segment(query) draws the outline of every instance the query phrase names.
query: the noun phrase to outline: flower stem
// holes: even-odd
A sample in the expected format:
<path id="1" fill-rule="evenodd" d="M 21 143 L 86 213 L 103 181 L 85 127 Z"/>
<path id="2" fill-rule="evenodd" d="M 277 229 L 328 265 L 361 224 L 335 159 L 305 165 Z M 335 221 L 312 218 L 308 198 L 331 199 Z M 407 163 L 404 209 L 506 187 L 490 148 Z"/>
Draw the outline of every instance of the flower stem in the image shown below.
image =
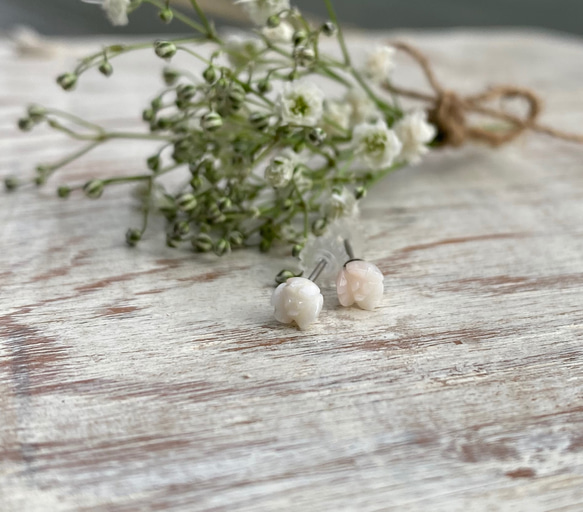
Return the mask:
<path id="1" fill-rule="evenodd" d="M 338 31 L 337 34 L 338 39 L 342 52 L 346 66 L 351 66 L 351 61 L 350 56 L 348 52 L 342 29 L 340 26 L 331 0 L 324 0 L 330 19 L 336 26 Z"/>

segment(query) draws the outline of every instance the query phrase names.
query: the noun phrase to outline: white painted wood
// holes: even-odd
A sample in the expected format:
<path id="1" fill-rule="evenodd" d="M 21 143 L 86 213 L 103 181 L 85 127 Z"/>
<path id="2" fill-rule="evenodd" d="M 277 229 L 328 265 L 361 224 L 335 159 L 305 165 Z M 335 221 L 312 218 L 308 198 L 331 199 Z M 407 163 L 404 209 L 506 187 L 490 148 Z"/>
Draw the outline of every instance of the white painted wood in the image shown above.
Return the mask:
<path id="1" fill-rule="evenodd" d="M 366 200 L 362 221 L 367 240 L 365 255 L 385 272 L 386 299 L 376 313 L 339 307 L 331 289 L 324 290 L 326 308 L 314 328 L 304 333 L 274 322 L 269 307 L 273 275 L 292 260 L 242 251 L 218 260 L 166 248 L 156 231 L 136 251 L 125 247 L 124 230 L 138 221 L 123 186 L 95 202 L 75 197 L 63 202 L 53 197 L 52 188 L 0 195 L 0 510 L 7 512 L 91 510 L 320 511 L 577 511 L 583 509 L 583 148 L 533 134 L 501 150 L 471 147 L 432 154 L 423 164 L 391 175 Z M 128 59 L 109 82 L 96 75 L 88 76 L 73 95 L 62 94 L 50 79 L 73 62 L 71 56 L 100 42 L 71 41 L 66 52 L 51 60 L 17 58 L 7 42 L 0 43 L 0 175 L 28 171 L 38 162 L 56 157 L 73 146 L 59 136 L 42 130 L 23 136 L 12 128 L 26 102 L 35 101 L 73 110 L 111 126 L 136 128 L 142 104 L 158 86 L 157 78 L 144 73 L 158 63 L 148 54 Z M 444 82 L 470 93 L 497 81 L 535 87 L 547 101 L 546 121 L 560 127 L 581 131 L 583 110 L 583 46 L 579 41 L 533 33 L 504 32 L 417 34 L 412 39 L 428 52 Z M 138 143 L 97 151 L 64 173 L 68 182 L 130 170 L 139 172 L 149 145 Z M 356 55 L 382 37 L 352 36 Z M 416 81 L 417 73 L 403 61 L 399 76 Z"/>

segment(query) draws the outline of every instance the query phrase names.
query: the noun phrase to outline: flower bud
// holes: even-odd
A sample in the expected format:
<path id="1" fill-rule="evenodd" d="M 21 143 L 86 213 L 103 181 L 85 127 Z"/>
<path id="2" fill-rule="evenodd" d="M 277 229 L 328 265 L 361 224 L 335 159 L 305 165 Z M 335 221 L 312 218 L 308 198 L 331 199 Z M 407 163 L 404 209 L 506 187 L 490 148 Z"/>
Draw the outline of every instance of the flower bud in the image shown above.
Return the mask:
<path id="1" fill-rule="evenodd" d="M 212 65 L 211 65 L 205 69 L 203 73 L 203 77 L 205 81 L 209 84 L 213 84 L 217 80 L 218 76 L 218 72 L 216 67 Z"/>
<path id="2" fill-rule="evenodd" d="M 367 190 L 366 188 L 362 186 L 358 186 L 355 190 L 355 196 L 357 200 L 364 198 L 367 194 Z"/>
<path id="3" fill-rule="evenodd" d="M 194 175 L 190 181 L 190 185 L 193 190 L 197 191 L 201 189 L 203 185 L 203 179 L 198 175 Z"/>
<path id="4" fill-rule="evenodd" d="M 108 77 L 112 75 L 114 70 L 113 71 L 113 67 L 109 61 L 103 61 L 98 68 L 99 72 L 105 76 Z"/>
<path id="5" fill-rule="evenodd" d="M 129 228 L 126 233 L 126 242 L 129 246 L 133 247 L 137 245 L 137 243 L 141 240 L 142 236 L 142 231 L 136 228 Z"/>
<path id="6" fill-rule="evenodd" d="M 298 79 L 299 75 L 298 71 L 294 69 L 288 74 L 287 79 L 292 82 Z"/>
<path id="7" fill-rule="evenodd" d="M 76 85 L 78 76 L 72 73 L 66 73 L 61 75 L 57 78 L 57 82 L 63 90 L 68 91 L 73 89 Z"/>
<path id="8" fill-rule="evenodd" d="M 323 34 L 329 37 L 335 35 L 336 31 L 337 33 L 337 28 L 335 24 L 330 21 L 328 21 L 322 25 L 321 30 Z"/>
<path id="9" fill-rule="evenodd" d="M 221 224 L 226 220 L 226 216 L 222 213 L 216 204 L 212 204 L 208 210 L 207 217 L 209 224 Z"/>
<path id="10" fill-rule="evenodd" d="M 182 99 L 187 100 L 191 100 L 196 94 L 196 87 L 191 84 L 181 84 L 177 89 L 177 96 Z"/>
<path id="11" fill-rule="evenodd" d="M 176 235 L 183 236 L 189 233 L 190 231 L 190 224 L 188 221 L 184 220 L 179 222 L 178 222 L 173 226 L 173 230 Z"/>
<path id="12" fill-rule="evenodd" d="M 147 159 L 147 167 L 151 170 L 155 172 L 159 171 L 160 165 L 160 156 L 158 155 L 153 155 Z"/>
<path id="13" fill-rule="evenodd" d="M 142 114 L 142 119 L 147 122 L 149 122 L 153 120 L 155 116 L 153 109 L 145 109 Z"/>
<path id="14" fill-rule="evenodd" d="M 246 97 L 246 93 L 244 89 L 239 83 L 233 82 L 230 87 L 228 93 L 228 98 L 231 103 L 232 107 L 237 110 L 241 107 L 244 102 Z"/>
<path id="15" fill-rule="evenodd" d="M 159 16 L 162 21 L 166 24 L 168 24 L 172 22 L 174 16 L 172 10 L 170 9 L 163 9 L 159 12 Z"/>
<path id="16" fill-rule="evenodd" d="M 192 239 L 192 243 L 193 249 L 198 252 L 205 253 L 210 252 L 214 246 L 212 238 L 208 234 L 204 233 L 199 233 L 196 237 Z"/>
<path id="17" fill-rule="evenodd" d="M 243 245 L 244 243 L 244 236 L 241 232 L 237 231 L 233 231 L 229 234 L 228 239 L 230 243 L 233 247 L 239 247 Z"/>
<path id="18" fill-rule="evenodd" d="M 281 22 L 280 16 L 276 15 L 271 15 L 267 20 L 267 27 L 271 28 L 275 28 L 279 26 Z"/>
<path id="19" fill-rule="evenodd" d="M 257 82 L 257 89 L 259 93 L 264 94 L 269 92 L 272 90 L 272 86 L 270 81 L 266 78 L 262 79 Z"/>
<path id="20" fill-rule="evenodd" d="M 232 207 L 232 202 L 230 198 L 226 197 L 222 197 L 216 203 L 218 207 L 221 212 L 224 212 L 228 210 Z"/>
<path id="21" fill-rule="evenodd" d="M 297 63 L 301 66 L 309 66 L 315 59 L 315 53 L 313 49 L 305 46 L 297 46 L 293 52 L 293 56 Z"/>
<path id="22" fill-rule="evenodd" d="M 169 247 L 173 248 L 177 248 L 182 240 L 181 239 L 180 237 L 171 233 L 168 233 L 166 237 L 166 245 Z"/>
<path id="23" fill-rule="evenodd" d="M 279 284 L 285 283 L 288 279 L 295 277 L 297 277 L 294 272 L 284 269 L 278 273 L 275 279 L 276 283 Z"/>
<path id="24" fill-rule="evenodd" d="M 307 41 L 308 36 L 306 32 L 302 30 L 297 30 L 294 34 L 292 39 L 294 46 L 299 46 L 303 44 L 303 43 Z"/>
<path id="25" fill-rule="evenodd" d="M 169 60 L 177 53 L 177 49 L 174 43 L 166 41 L 160 41 L 155 43 L 154 48 L 155 52 L 157 56 L 163 59 Z"/>
<path id="26" fill-rule="evenodd" d="M 192 194 L 182 194 L 178 199 L 177 202 L 178 207 L 183 211 L 188 212 L 193 210 L 198 206 L 198 201 L 196 197 Z"/>
<path id="27" fill-rule="evenodd" d="M 222 117 L 218 113 L 210 111 L 201 118 L 201 126 L 204 130 L 209 131 L 214 131 L 219 129 L 222 127 L 223 123 Z"/>
<path id="28" fill-rule="evenodd" d="M 225 239 L 219 239 L 215 245 L 214 250 L 214 251 L 217 256 L 221 256 L 225 254 L 230 251 L 231 248 L 229 242 Z"/>
<path id="29" fill-rule="evenodd" d="M 24 132 L 28 132 L 32 130 L 34 126 L 34 123 L 32 119 L 28 117 L 24 118 L 22 118 L 18 120 L 18 126 L 20 130 Z"/>
<path id="30" fill-rule="evenodd" d="M 4 185 L 6 190 L 8 191 L 12 191 L 16 189 L 20 184 L 19 180 L 15 177 L 13 176 L 9 176 L 4 179 Z"/>
<path id="31" fill-rule="evenodd" d="M 308 138 L 311 143 L 317 146 L 321 144 L 325 141 L 326 137 L 326 133 L 325 132 L 322 128 L 318 127 L 311 129 L 309 133 L 308 134 Z"/>
<path id="32" fill-rule="evenodd" d="M 69 186 L 64 185 L 58 187 L 57 192 L 58 197 L 63 198 L 63 199 L 68 198 L 71 192 L 71 190 Z"/>
<path id="33" fill-rule="evenodd" d="M 163 79 L 166 85 L 170 87 L 171 86 L 175 85 L 180 77 L 180 73 L 176 70 L 171 68 L 165 68 L 163 71 Z"/>
<path id="34" fill-rule="evenodd" d="M 88 182 L 84 185 L 83 190 L 85 194 L 88 198 L 97 199 L 102 195 L 105 185 L 103 181 L 95 179 Z"/>
<path id="35" fill-rule="evenodd" d="M 49 175 L 51 171 L 50 167 L 46 165 L 40 165 L 36 167 L 36 176 L 34 180 L 34 181 L 37 186 L 44 185 L 46 182 Z"/>
<path id="36" fill-rule="evenodd" d="M 270 114 L 265 113 L 256 111 L 251 113 L 249 117 L 249 121 L 253 128 L 259 131 L 264 131 L 269 127 L 270 119 Z"/>
<path id="37" fill-rule="evenodd" d="M 27 111 L 30 118 L 33 122 L 38 123 L 43 121 L 46 117 L 46 109 L 38 104 L 29 106 Z"/>
<path id="38" fill-rule="evenodd" d="M 292 251 L 292 256 L 296 258 L 299 257 L 299 256 L 301 252 L 304 248 L 304 245 L 302 244 L 297 244 L 293 246 Z"/>

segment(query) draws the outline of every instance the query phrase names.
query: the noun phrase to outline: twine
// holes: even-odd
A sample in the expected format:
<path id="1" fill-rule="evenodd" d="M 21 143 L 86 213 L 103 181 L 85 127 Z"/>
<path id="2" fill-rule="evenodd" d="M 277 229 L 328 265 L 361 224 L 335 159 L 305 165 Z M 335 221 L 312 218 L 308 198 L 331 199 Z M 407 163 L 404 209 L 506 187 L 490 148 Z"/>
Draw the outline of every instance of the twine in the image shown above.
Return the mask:
<path id="1" fill-rule="evenodd" d="M 438 127 L 438 138 L 442 145 L 460 146 L 469 141 L 482 142 L 494 147 L 509 143 L 528 130 L 549 135 L 564 140 L 583 144 L 583 135 L 574 134 L 540 124 L 538 118 L 542 110 L 542 99 L 531 89 L 514 86 L 493 86 L 481 94 L 464 96 L 444 88 L 437 79 L 428 58 L 418 49 L 404 42 L 390 42 L 389 45 L 407 54 L 417 62 L 433 91 L 433 95 L 396 86 L 385 82 L 384 87 L 391 92 L 410 98 L 429 103 L 428 120 Z M 493 100 L 516 99 L 524 99 L 529 107 L 525 117 L 511 114 L 500 109 L 490 108 L 484 104 Z M 510 126 L 500 131 L 493 131 L 468 124 L 466 116 L 470 113 L 476 113 L 492 118 L 506 121 Z"/>

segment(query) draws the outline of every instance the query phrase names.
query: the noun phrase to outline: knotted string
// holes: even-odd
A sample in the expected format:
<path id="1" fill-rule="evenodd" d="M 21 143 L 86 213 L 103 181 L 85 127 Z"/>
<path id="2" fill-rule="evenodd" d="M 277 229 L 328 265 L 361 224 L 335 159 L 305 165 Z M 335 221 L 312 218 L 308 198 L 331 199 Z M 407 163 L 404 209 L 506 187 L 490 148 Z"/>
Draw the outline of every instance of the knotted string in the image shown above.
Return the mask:
<path id="1" fill-rule="evenodd" d="M 429 94 L 396 86 L 387 82 L 384 86 L 389 91 L 403 96 L 429 103 L 428 120 L 438 127 L 438 140 L 443 145 L 460 146 L 468 141 L 479 141 L 495 147 L 511 142 L 527 130 L 543 133 L 561 139 L 583 144 L 583 135 L 573 134 L 542 125 L 537 121 L 542 109 L 542 100 L 532 90 L 515 86 L 494 86 L 480 94 L 463 96 L 444 88 L 437 79 L 428 59 L 420 50 L 403 42 L 390 42 L 389 45 L 407 54 L 418 63 L 434 93 Z M 515 99 L 517 98 L 525 100 L 528 106 L 528 111 L 523 117 L 484 105 L 494 100 Z M 511 126 L 499 131 L 493 131 L 468 124 L 466 116 L 470 113 L 475 113 L 507 122 Z"/>

